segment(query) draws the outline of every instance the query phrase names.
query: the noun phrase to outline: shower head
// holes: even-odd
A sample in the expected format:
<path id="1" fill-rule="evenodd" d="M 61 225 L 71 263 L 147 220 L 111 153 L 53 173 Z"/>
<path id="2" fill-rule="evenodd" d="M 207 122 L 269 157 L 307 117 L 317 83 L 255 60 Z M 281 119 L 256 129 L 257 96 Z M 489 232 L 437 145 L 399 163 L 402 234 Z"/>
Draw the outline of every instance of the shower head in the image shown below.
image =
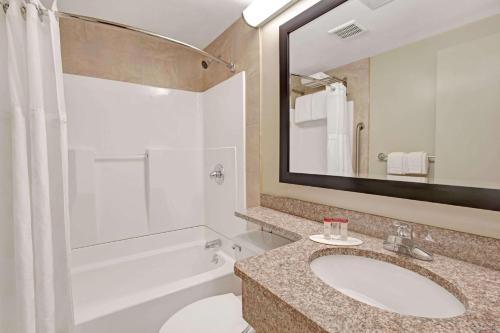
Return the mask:
<path id="1" fill-rule="evenodd" d="M 201 65 L 203 69 L 207 69 L 212 61 L 213 60 L 203 60 L 201 63 Z"/>

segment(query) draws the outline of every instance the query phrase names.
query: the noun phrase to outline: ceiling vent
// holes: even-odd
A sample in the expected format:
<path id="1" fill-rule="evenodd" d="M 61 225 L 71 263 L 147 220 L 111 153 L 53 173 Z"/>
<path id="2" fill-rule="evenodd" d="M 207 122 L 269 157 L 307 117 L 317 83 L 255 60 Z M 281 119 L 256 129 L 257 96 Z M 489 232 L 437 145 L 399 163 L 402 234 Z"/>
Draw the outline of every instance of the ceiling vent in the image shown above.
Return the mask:
<path id="1" fill-rule="evenodd" d="M 351 38 L 360 34 L 368 30 L 359 25 L 356 21 L 352 20 L 348 22 L 334 28 L 328 31 L 329 34 L 334 34 L 338 36 L 338 37 L 342 39 L 346 39 Z"/>

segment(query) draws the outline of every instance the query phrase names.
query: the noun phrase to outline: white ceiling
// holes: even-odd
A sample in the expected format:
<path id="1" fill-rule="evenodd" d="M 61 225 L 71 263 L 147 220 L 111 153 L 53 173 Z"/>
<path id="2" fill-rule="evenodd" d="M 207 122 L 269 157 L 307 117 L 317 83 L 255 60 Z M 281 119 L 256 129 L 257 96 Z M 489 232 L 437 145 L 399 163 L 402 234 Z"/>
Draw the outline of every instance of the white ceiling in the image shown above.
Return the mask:
<path id="1" fill-rule="evenodd" d="M 243 9 L 253 0 L 58 0 L 59 10 L 113 21 L 152 31 L 193 45 L 203 49 L 205 47 L 241 16 Z"/>
<path id="2" fill-rule="evenodd" d="M 358 0 L 351 0 L 290 34 L 290 64 L 291 72 L 309 75 L 321 71 L 334 68 L 399 47 L 418 40 L 500 13 L 500 0 L 395 0 L 375 10 L 370 9 Z M 336 36 L 327 33 L 330 29 L 354 19 L 368 31 L 350 39 L 342 40 Z"/>

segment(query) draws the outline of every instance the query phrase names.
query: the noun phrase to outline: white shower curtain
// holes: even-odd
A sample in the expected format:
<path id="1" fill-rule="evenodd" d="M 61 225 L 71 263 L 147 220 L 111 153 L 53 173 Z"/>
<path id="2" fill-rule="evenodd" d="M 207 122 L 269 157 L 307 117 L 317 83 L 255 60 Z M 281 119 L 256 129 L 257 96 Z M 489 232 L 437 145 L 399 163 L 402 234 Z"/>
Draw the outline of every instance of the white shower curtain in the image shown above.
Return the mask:
<path id="1" fill-rule="evenodd" d="M 39 333 L 59 332 L 64 333 L 73 331 L 73 316 L 68 259 L 69 250 L 68 237 L 67 170 L 67 148 L 66 119 L 63 90 L 58 23 L 52 12 L 47 11 L 40 20 L 36 5 L 42 5 L 34 0 L 27 4 L 18 0 L 11 0 L 6 15 L 0 10 L 0 92 L 2 97 L 0 104 L 0 188 L 1 200 L 0 253 L 1 274 L 0 283 L 0 332 Z M 23 5 L 27 9 L 24 15 L 20 12 Z"/>
<path id="2" fill-rule="evenodd" d="M 353 176 L 352 157 L 352 133 L 353 121 L 352 110 L 349 110 L 347 102 L 347 94 L 346 87 L 341 83 L 336 83 L 331 86 L 331 90 L 327 95 L 327 174 L 338 176 Z"/>

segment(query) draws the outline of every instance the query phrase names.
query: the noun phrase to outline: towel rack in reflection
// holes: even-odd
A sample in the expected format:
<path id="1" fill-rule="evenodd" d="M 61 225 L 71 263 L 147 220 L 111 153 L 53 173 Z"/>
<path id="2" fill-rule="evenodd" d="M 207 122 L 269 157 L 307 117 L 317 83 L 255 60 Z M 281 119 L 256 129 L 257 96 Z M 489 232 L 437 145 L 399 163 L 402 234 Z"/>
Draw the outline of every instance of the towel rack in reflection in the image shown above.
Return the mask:
<path id="1" fill-rule="evenodd" d="M 148 158 L 148 154 L 147 153 L 145 154 L 133 154 L 113 155 L 97 155 L 95 158 L 96 161 L 103 161 L 124 160 L 143 160 Z"/>
<path id="2" fill-rule="evenodd" d="M 299 94 L 302 96 L 306 94 L 306 93 L 307 92 L 296 89 L 292 89 L 292 92 Z"/>
<path id="3" fill-rule="evenodd" d="M 298 78 L 304 79 L 309 81 L 306 83 L 302 83 L 304 86 L 312 88 L 325 87 L 327 87 L 337 82 L 343 83 L 346 88 L 347 86 L 347 79 L 346 77 L 342 78 L 339 78 L 332 75 L 328 75 L 324 78 L 318 79 L 310 76 L 293 73 L 290 73 L 291 76 L 300 77 Z"/>
<path id="4" fill-rule="evenodd" d="M 384 153 L 379 153 L 377 156 L 377 158 L 381 161 L 387 161 L 388 157 L 388 154 Z M 435 162 L 436 156 L 432 155 L 428 155 L 429 162 Z"/>

